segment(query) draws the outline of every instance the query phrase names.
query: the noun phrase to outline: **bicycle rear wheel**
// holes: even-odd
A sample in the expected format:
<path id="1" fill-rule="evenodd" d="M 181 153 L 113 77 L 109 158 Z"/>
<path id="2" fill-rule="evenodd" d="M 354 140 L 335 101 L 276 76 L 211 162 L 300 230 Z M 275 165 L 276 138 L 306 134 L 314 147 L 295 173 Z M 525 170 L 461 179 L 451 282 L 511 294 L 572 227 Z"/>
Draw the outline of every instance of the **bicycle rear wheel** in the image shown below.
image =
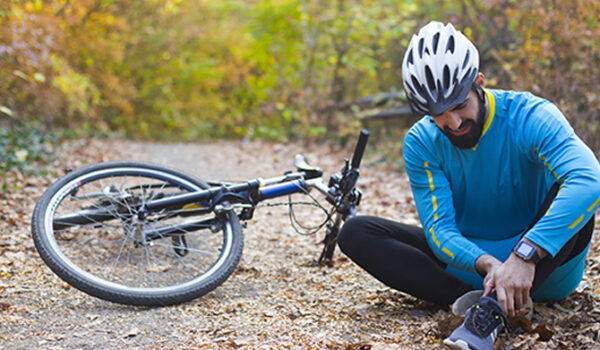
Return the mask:
<path id="1" fill-rule="evenodd" d="M 153 306 L 179 304 L 204 295 L 224 282 L 231 274 L 239 262 L 243 247 L 243 238 L 238 216 L 232 210 L 216 213 L 199 203 L 153 213 L 145 217 L 136 215 L 144 203 L 150 200 L 206 189 L 208 185 L 193 177 L 176 170 L 156 165 L 134 162 L 114 162 L 92 165 L 70 173 L 50 186 L 41 197 L 35 207 L 32 220 L 32 233 L 35 245 L 42 259 L 58 276 L 71 285 L 95 297 L 123 304 Z"/>

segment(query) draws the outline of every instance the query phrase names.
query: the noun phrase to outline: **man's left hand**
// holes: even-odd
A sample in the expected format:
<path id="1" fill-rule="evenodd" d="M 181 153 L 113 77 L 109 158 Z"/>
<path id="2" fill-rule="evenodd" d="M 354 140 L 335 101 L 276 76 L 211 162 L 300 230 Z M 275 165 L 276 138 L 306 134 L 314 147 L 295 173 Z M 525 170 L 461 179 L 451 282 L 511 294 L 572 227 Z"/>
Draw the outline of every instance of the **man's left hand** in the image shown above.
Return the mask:
<path id="1" fill-rule="evenodd" d="M 531 287 L 533 283 L 535 271 L 535 263 L 522 260 L 512 252 L 508 259 L 499 267 L 493 271 L 490 279 L 496 291 L 498 302 L 509 317 L 515 316 L 518 311 L 524 307 L 528 300 Z"/>

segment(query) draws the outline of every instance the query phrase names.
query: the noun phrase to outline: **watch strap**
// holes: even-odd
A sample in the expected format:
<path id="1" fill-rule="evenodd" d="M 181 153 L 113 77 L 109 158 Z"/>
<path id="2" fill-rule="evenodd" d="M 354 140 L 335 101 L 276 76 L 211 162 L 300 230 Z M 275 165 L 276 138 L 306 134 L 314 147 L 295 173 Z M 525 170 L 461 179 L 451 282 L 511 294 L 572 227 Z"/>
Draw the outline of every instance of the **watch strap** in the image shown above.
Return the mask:
<path id="1" fill-rule="evenodd" d="M 515 246 L 513 249 L 513 251 L 517 256 L 526 261 L 531 261 L 535 264 L 537 264 L 541 259 L 540 255 L 537 252 L 537 251 L 536 247 L 532 244 L 524 240 L 520 240 Z M 520 247 L 525 246 L 529 251 L 526 255 Z"/>

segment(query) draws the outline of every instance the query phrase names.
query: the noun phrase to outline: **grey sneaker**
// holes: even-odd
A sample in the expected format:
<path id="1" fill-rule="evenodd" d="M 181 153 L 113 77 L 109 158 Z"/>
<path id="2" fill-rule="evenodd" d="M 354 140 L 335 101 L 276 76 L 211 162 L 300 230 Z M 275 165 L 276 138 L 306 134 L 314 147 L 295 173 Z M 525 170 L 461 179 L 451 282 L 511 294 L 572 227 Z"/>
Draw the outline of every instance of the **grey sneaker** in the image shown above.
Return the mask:
<path id="1" fill-rule="evenodd" d="M 530 296 L 528 300 L 528 301 L 519 314 L 517 314 L 517 316 L 521 314 L 527 319 L 527 320 L 532 321 L 534 310 L 533 302 Z"/>
<path id="2" fill-rule="evenodd" d="M 455 300 L 451 306 L 451 310 L 454 315 L 464 316 L 468 309 L 469 309 L 479 301 L 482 296 L 484 292 L 483 290 L 473 290 L 464 294 Z"/>
<path id="3" fill-rule="evenodd" d="M 463 324 L 452 332 L 451 336 L 444 340 L 444 344 L 452 349 L 459 350 L 493 350 L 494 343 L 499 333 L 508 323 L 503 311 L 497 301 L 492 298 L 486 296 L 480 298 L 479 302 L 469 309 L 466 314 Z"/>
<path id="4" fill-rule="evenodd" d="M 482 296 L 484 291 L 482 290 L 473 290 L 464 294 L 455 300 L 451 307 L 451 311 L 454 315 L 463 316 L 471 307 L 477 303 Z M 527 319 L 531 322 L 533 315 L 533 302 L 530 296 L 528 301 L 521 311 L 520 315 L 521 314 Z"/>

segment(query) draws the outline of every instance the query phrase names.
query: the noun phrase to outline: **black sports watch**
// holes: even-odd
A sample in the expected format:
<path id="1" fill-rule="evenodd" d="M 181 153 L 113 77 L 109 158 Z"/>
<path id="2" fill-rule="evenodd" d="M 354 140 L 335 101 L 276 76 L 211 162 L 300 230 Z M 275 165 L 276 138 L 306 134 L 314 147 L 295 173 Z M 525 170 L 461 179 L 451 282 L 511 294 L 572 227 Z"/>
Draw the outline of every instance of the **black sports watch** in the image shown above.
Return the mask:
<path id="1" fill-rule="evenodd" d="M 520 258 L 526 261 L 532 261 L 535 265 L 542 259 L 537 252 L 536 247 L 532 244 L 524 240 L 520 240 L 515 246 L 512 251 Z"/>

